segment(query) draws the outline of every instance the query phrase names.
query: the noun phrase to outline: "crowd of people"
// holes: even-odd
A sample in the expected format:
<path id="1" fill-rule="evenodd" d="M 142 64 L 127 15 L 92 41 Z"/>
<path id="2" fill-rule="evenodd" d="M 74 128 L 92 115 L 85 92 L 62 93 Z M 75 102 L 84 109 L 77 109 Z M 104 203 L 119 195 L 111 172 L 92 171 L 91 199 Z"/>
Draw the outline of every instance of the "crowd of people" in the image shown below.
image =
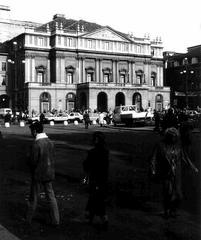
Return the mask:
<path id="1" fill-rule="evenodd" d="M 167 218 L 172 217 L 176 217 L 178 207 L 182 200 L 181 172 L 183 163 L 189 168 L 197 173 L 198 171 L 197 167 L 193 164 L 189 157 L 188 148 L 189 142 L 186 141 L 186 136 L 184 137 L 185 141 L 183 143 L 181 136 L 178 121 L 172 109 L 169 109 L 164 117 L 162 126 L 163 136 L 162 140 L 155 146 L 150 163 L 151 174 L 160 181 L 163 187 L 163 196 L 164 216 Z M 43 125 L 41 121 L 33 123 L 31 131 L 33 132 L 34 140 L 31 149 L 28 162 L 30 168 L 31 178 L 31 183 L 29 203 L 27 214 L 27 222 L 31 224 L 37 205 L 40 188 L 43 187 L 45 191 L 47 199 L 49 203 L 52 223 L 53 226 L 59 226 L 60 222 L 60 215 L 52 184 L 55 178 L 55 148 L 53 143 L 43 131 Z M 105 200 L 107 199 L 108 188 L 109 156 L 110 152 L 106 144 L 105 135 L 100 130 L 93 133 L 93 146 L 88 152 L 87 157 L 83 162 L 83 171 L 86 176 L 84 182 L 88 184 L 88 199 L 85 211 L 86 220 L 91 224 L 95 216 L 99 216 L 103 229 L 108 229 L 108 219 Z M 85 113 L 85 121 L 89 118 L 87 110 Z M 86 129 L 88 127 L 85 123 Z"/>

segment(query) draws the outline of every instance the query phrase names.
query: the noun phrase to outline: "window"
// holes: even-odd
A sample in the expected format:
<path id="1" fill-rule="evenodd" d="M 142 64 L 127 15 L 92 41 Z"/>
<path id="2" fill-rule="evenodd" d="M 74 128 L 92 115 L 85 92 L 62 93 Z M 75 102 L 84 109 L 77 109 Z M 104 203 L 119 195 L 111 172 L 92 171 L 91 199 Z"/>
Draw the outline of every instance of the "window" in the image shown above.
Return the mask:
<path id="1" fill-rule="evenodd" d="M 2 83 L 1 84 L 2 86 L 6 86 L 6 76 L 4 74 L 2 77 Z"/>
<path id="2" fill-rule="evenodd" d="M 73 73 L 69 72 L 68 71 L 67 76 L 66 83 L 68 84 L 72 84 L 73 82 Z"/>
<path id="3" fill-rule="evenodd" d="M 37 82 L 42 83 L 43 83 L 44 75 L 44 73 L 42 72 L 37 72 Z"/>
<path id="4" fill-rule="evenodd" d="M 103 70 L 103 80 L 105 83 L 112 82 L 112 72 L 110 68 L 106 68 L 104 69 Z"/>
<path id="5" fill-rule="evenodd" d="M 151 86 L 156 86 L 156 73 L 154 72 L 152 72 L 151 77 Z"/>
<path id="6" fill-rule="evenodd" d="M 2 62 L 2 69 L 0 70 L 5 71 L 6 71 L 6 62 Z"/>
<path id="7" fill-rule="evenodd" d="M 58 44 L 61 45 L 61 38 L 62 37 L 58 36 Z"/>
<path id="8" fill-rule="evenodd" d="M 93 73 L 87 73 L 87 82 L 89 82 L 93 81 Z"/>
<path id="9" fill-rule="evenodd" d="M 107 83 L 109 82 L 109 74 L 104 74 L 104 82 Z"/>
<path id="10" fill-rule="evenodd" d="M 32 38 L 32 36 L 29 36 L 29 43 L 32 44 L 33 43 Z"/>
<path id="11" fill-rule="evenodd" d="M 191 61 L 192 64 L 194 64 L 198 63 L 198 58 L 197 57 L 193 57 Z"/>
<path id="12" fill-rule="evenodd" d="M 67 38 L 68 46 L 71 47 L 72 47 L 72 38 Z"/>
<path id="13" fill-rule="evenodd" d="M 40 46 L 44 46 L 44 38 L 39 37 L 38 40 L 38 45 Z"/>
<path id="14" fill-rule="evenodd" d="M 143 83 L 143 71 L 142 70 L 138 70 L 137 72 L 136 70 L 136 84 L 137 84 L 139 85 Z"/>
<path id="15" fill-rule="evenodd" d="M 141 53 L 141 45 L 137 45 L 137 50 L 136 48 L 137 52 L 137 53 Z"/>
<path id="16" fill-rule="evenodd" d="M 125 74 L 121 74 L 120 77 L 120 83 L 125 83 L 125 78 L 126 80 Z"/>
<path id="17" fill-rule="evenodd" d="M 88 48 L 92 49 L 92 40 L 88 40 Z"/>
<path id="18" fill-rule="evenodd" d="M 105 42 L 105 50 L 109 50 L 109 42 Z"/>

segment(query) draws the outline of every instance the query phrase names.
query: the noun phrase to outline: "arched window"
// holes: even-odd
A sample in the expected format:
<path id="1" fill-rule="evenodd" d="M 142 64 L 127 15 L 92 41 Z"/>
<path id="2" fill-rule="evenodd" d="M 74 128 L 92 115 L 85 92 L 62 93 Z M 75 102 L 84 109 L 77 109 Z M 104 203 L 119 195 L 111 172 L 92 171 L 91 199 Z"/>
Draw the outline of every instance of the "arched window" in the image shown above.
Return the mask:
<path id="1" fill-rule="evenodd" d="M 155 109 L 158 111 L 162 111 L 163 107 L 163 96 L 161 94 L 157 94 L 156 96 L 155 103 Z"/>
<path id="2" fill-rule="evenodd" d="M 134 93 L 133 98 L 133 105 L 136 105 L 137 110 L 140 111 L 142 110 L 142 103 L 141 94 L 139 93 Z"/>
<path id="3" fill-rule="evenodd" d="M 108 108 L 107 103 L 108 99 L 107 101 L 107 94 L 104 92 L 100 92 L 97 97 L 97 108 L 99 112 L 107 112 Z"/>
<path id="4" fill-rule="evenodd" d="M 76 97 L 75 94 L 70 92 L 70 94 L 69 92 L 66 96 L 66 109 L 69 113 L 70 112 L 74 110 L 76 106 L 75 105 L 76 101 Z"/>
<path id="5" fill-rule="evenodd" d="M 51 110 L 51 97 L 49 93 L 47 92 L 43 92 L 40 96 L 40 112 L 47 112 Z"/>
<path id="6" fill-rule="evenodd" d="M 151 86 L 156 86 L 156 74 L 157 73 L 153 72 L 151 74 Z"/>
<path id="7" fill-rule="evenodd" d="M 116 95 L 115 100 L 115 106 L 118 106 L 125 105 L 125 96 L 122 92 L 118 92 Z"/>

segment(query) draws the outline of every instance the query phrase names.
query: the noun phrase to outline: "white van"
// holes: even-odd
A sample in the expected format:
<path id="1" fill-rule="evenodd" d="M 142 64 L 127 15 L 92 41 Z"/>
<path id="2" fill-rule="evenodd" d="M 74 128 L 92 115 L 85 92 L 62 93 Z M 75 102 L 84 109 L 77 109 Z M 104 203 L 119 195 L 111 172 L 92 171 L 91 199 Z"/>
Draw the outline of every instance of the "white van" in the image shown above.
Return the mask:
<path id="1" fill-rule="evenodd" d="M 12 116 L 12 110 L 9 108 L 0 108 L 0 117 L 4 117 L 7 113 L 10 113 Z"/>

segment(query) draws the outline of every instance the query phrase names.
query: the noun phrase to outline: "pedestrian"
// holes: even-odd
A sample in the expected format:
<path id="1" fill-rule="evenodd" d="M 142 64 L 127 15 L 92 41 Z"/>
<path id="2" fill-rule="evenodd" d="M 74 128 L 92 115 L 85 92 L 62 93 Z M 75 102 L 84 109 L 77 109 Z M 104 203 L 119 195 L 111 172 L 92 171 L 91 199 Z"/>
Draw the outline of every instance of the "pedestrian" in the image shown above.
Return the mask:
<path id="1" fill-rule="evenodd" d="M 89 115 L 88 110 L 86 110 L 83 116 L 84 121 L 85 125 L 85 129 L 89 129 L 88 128 L 90 122 L 90 118 Z"/>
<path id="2" fill-rule="evenodd" d="M 160 116 L 159 112 L 155 109 L 154 110 L 154 116 L 155 126 L 154 131 L 159 132 L 160 132 Z"/>
<path id="3" fill-rule="evenodd" d="M 55 151 L 53 143 L 43 131 L 43 124 L 39 121 L 34 123 L 32 127 L 35 131 L 35 139 L 32 146 L 30 155 L 28 163 L 30 167 L 31 175 L 31 186 L 29 199 L 29 203 L 27 215 L 27 223 L 31 224 L 37 205 L 38 199 L 40 192 L 41 187 L 43 187 L 46 195 L 46 198 L 49 204 L 52 223 L 53 226 L 58 226 L 60 222 L 59 212 L 58 208 L 57 203 L 52 185 L 52 183 L 55 178 L 55 170 L 54 163 Z"/>
<path id="4" fill-rule="evenodd" d="M 165 132 L 163 141 L 158 144 L 154 150 L 151 161 L 151 168 L 152 174 L 158 178 L 162 182 L 163 188 L 163 195 L 164 217 L 176 217 L 177 212 L 176 212 L 180 204 L 182 199 L 181 176 L 182 163 L 184 163 L 196 172 L 198 172 L 198 170 L 193 164 L 189 158 L 187 154 L 184 153 L 179 140 L 179 131 L 175 128 L 168 128 Z"/>
<path id="5" fill-rule="evenodd" d="M 11 115 L 9 111 L 8 111 L 4 117 L 4 122 L 6 123 L 10 123 L 11 121 Z"/>
<path id="6" fill-rule="evenodd" d="M 103 112 L 102 111 L 99 115 L 99 125 L 102 127 L 104 124 L 104 120 L 105 116 Z"/>
<path id="7" fill-rule="evenodd" d="M 83 161 L 83 167 L 84 171 L 88 177 L 89 196 L 86 208 L 86 217 L 89 221 L 89 223 L 92 223 L 95 216 L 99 216 L 103 227 L 107 229 L 108 223 L 108 217 L 106 213 L 106 201 L 108 186 L 108 181 L 109 159 L 109 151 L 106 145 L 105 141 L 105 137 L 103 133 L 97 130 L 93 135 L 93 141 L 94 147 L 90 150 L 89 150 L 87 158 Z"/>
<path id="8" fill-rule="evenodd" d="M 44 113 L 41 113 L 39 119 L 40 117 L 40 122 L 43 124 L 45 120 L 45 116 Z"/>
<path id="9" fill-rule="evenodd" d="M 165 112 L 165 114 L 162 121 L 162 126 L 163 134 L 167 128 L 172 128 L 170 127 L 178 128 L 178 120 L 176 114 L 174 112 L 173 108 L 169 108 L 167 112 L 166 114 Z"/>

